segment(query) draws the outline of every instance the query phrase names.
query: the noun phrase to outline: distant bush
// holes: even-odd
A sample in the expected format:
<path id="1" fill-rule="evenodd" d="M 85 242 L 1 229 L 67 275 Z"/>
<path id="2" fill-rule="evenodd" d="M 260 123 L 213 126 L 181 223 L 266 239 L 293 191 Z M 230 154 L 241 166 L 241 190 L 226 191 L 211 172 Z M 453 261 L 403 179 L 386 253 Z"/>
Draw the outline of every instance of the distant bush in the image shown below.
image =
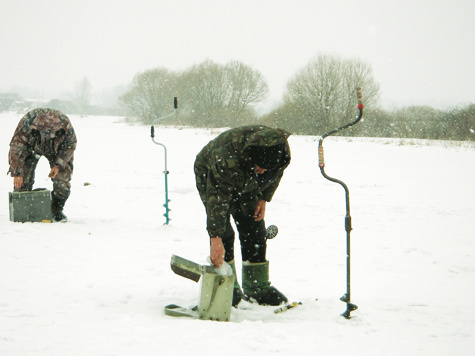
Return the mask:
<path id="1" fill-rule="evenodd" d="M 376 110 L 366 109 L 364 123 L 355 126 L 351 133 L 355 136 L 389 137 L 396 138 L 409 138 L 443 140 L 475 141 L 475 104 L 471 104 L 465 107 L 461 107 L 444 110 L 438 110 L 428 106 L 413 106 L 396 109 L 390 112 L 380 109 Z"/>
<path id="2" fill-rule="evenodd" d="M 172 118 L 160 120 L 163 123 L 176 123 L 199 127 L 218 127 L 235 126 L 257 121 L 258 117 L 253 106 L 264 100 L 268 93 L 268 86 L 261 74 L 245 64 L 235 61 L 222 65 L 207 60 L 182 72 L 173 72 L 163 68 L 155 68 L 136 75 L 133 80 L 130 90 L 121 96 L 120 100 L 129 108 L 131 114 L 139 118 L 143 123 L 148 124 L 156 123 L 166 115 L 173 111 L 172 101 L 174 96 L 178 97 L 178 118 Z"/>

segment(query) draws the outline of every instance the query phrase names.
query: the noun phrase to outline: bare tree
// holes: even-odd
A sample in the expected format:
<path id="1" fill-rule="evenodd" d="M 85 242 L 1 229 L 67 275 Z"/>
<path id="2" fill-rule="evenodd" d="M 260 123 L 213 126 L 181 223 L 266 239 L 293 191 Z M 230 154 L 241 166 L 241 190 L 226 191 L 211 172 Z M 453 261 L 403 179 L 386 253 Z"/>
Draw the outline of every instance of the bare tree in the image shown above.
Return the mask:
<path id="1" fill-rule="evenodd" d="M 226 64 L 225 69 L 228 78 L 230 93 L 227 107 L 234 112 L 240 112 L 260 102 L 266 98 L 269 92 L 268 86 L 265 80 L 261 74 L 247 65 L 237 61 L 232 61 Z"/>
<path id="2" fill-rule="evenodd" d="M 261 74 L 249 67 L 236 61 L 232 61 L 223 66 L 210 60 L 194 65 L 183 72 L 173 72 L 163 68 L 155 68 L 135 75 L 129 90 L 120 97 L 120 101 L 127 106 L 131 113 L 145 123 L 150 124 L 170 112 L 170 98 L 177 96 L 179 101 L 180 114 L 176 122 L 198 126 L 218 127 L 231 126 L 257 120 L 257 115 L 251 107 L 264 99 L 268 92 L 268 86 Z"/>
<path id="3" fill-rule="evenodd" d="M 194 123 L 203 126 L 232 126 L 242 123 L 250 117 L 256 118 L 252 106 L 263 100 L 268 95 L 268 85 L 261 74 L 245 64 L 235 61 L 222 65 L 207 60 L 199 64 L 193 66 L 187 70 L 183 77 L 181 91 L 182 104 L 194 118 Z"/>
<path id="4" fill-rule="evenodd" d="M 151 124 L 155 123 L 157 119 L 169 113 L 171 108 L 171 100 L 176 94 L 179 79 L 179 75 L 164 68 L 155 68 L 143 72 L 134 76 L 130 89 L 119 98 L 128 108 L 131 112 L 139 118 L 146 124 Z"/>
<path id="5" fill-rule="evenodd" d="M 187 70 L 184 76 L 182 90 L 181 101 L 187 110 L 205 125 L 209 124 L 213 119 L 213 113 L 221 110 L 226 107 L 228 99 L 228 85 L 225 74 L 220 65 L 208 60 L 193 66 Z"/>
<path id="6" fill-rule="evenodd" d="M 340 56 L 320 54 L 312 60 L 289 81 L 284 96 L 284 106 L 299 108 L 293 111 L 303 113 L 303 117 L 295 118 L 303 126 L 308 128 L 308 121 L 314 122 L 314 127 L 320 129 L 333 128 L 344 122 L 348 121 L 354 111 L 357 104 L 355 90 L 358 86 L 362 88 L 363 92 L 365 105 L 376 103 L 379 97 L 379 86 L 374 80 L 370 65 L 358 59 L 344 59 Z"/>

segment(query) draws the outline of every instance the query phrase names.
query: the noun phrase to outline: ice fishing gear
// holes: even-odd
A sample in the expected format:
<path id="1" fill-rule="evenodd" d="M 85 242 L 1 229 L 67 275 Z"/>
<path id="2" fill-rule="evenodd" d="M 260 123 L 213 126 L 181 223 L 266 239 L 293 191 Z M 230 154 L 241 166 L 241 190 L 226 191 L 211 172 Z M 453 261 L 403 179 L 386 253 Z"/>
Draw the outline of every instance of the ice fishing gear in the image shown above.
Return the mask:
<path id="1" fill-rule="evenodd" d="M 268 240 L 272 239 L 276 237 L 278 233 L 278 227 L 275 225 L 271 225 L 266 228 L 266 240 Z"/>
<path id="2" fill-rule="evenodd" d="M 49 190 L 42 188 L 38 188 L 32 191 L 9 192 L 9 203 L 10 221 L 19 222 L 52 222 L 53 218 L 51 209 L 52 203 L 52 196 Z"/>
<path id="3" fill-rule="evenodd" d="M 156 141 L 155 140 L 155 133 L 154 124 L 151 127 L 151 137 L 153 142 L 158 145 L 164 147 L 164 171 L 163 171 L 165 178 L 165 202 L 163 205 L 165 208 L 165 212 L 163 215 L 166 219 L 164 225 L 168 225 L 169 221 L 171 220 L 169 217 L 169 211 L 170 211 L 168 203 L 171 201 L 168 197 L 168 176 L 169 172 L 167 168 L 167 149 L 165 145 Z M 177 97 L 174 97 L 174 104 L 175 112 L 158 118 L 155 122 L 156 123 L 164 119 L 172 116 L 177 114 L 177 108 L 178 106 Z"/>
<path id="4" fill-rule="evenodd" d="M 234 285 L 234 275 L 229 265 L 229 274 L 223 273 L 221 267 L 218 269 L 211 265 L 201 265 L 178 256 L 173 255 L 171 259 L 171 268 L 175 273 L 179 275 L 197 282 L 202 279 L 199 304 L 193 308 L 186 308 L 173 304 L 165 306 L 165 314 L 171 316 L 182 316 L 206 320 L 225 321 L 229 321 L 230 319 Z"/>
<path id="5" fill-rule="evenodd" d="M 347 292 L 339 299 L 347 304 L 347 308 L 345 312 L 341 314 L 343 316 L 348 319 L 350 318 L 350 313 L 358 308 L 355 304 L 351 303 L 351 291 L 350 293 L 351 285 L 350 264 L 351 260 L 350 255 L 350 233 L 352 229 L 350 211 L 349 190 L 346 184 L 340 180 L 331 177 L 326 174 L 324 169 L 325 165 L 324 159 L 323 140 L 327 137 L 340 131 L 356 124 L 363 118 L 363 106 L 361 88 L 356 88 L 359 114 L 355 120 L 338 128 L 332 130 L 322 135 L 319 141 L 318 154 L 319 152 L 319 164 L 320 170 L 324 178 L 340 185 L 344 188 L 346 200 L 346 211 L 345 222 L 346 238 L 347 260 L 346 258 L 347 272 Z"/>
<path id="6" fill-rule="evenodd" d="M 293 303 L 285 305 L 285 306 L 275 309 L 274 312 L 276 314 L 281 313 L 293 308 L 297 307 L 298 305 L 302 305 L 302 302 L 293 302 Z"/>

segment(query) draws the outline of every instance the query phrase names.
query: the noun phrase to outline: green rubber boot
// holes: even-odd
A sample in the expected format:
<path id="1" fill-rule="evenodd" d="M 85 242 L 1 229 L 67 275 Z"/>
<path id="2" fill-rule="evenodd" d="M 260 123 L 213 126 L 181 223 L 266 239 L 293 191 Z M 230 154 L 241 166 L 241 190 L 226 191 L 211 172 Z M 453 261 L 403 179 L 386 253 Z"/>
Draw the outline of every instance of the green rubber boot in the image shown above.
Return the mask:
<path id="1" fill-rule="evenodd" d="M 235 264 L 234 260 L 231 261 L 227 263 L 231 266 L 235 278 L 234 279 L 234 286 L 233 293 L 232 306 L 235 307 L 238 305 L 242 298 L 243 294 L 241 288 L 237 279 Z"/>
<path id="2" fill-rule="evenodd" d="M 268 305 L 277 306 L 288 300 L 283 294 L 274 287 L 271 286 L 271 282 L 269 280 L 269 261 L 259 263 L 243 263 L 242 278 L 243 282 L 244 296 L 244 300 L 255 301 L 261 305 Z"/>

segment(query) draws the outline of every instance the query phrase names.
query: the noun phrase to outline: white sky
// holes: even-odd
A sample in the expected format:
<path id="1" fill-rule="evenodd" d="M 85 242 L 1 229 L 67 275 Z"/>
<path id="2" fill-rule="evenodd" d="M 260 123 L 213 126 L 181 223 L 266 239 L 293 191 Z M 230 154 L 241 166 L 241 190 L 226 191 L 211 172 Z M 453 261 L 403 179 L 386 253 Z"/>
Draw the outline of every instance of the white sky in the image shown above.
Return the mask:
<path id="1" fill-rule="evenodd" d="M 259 70 L 268 81 L 271 93 L 268 104 L 278 102 L 290 78 L 320 52 L 340 54 L 345 57 L 357 57 L 370 63 L 373 67 L 375 78 L 381 85 L 382 103 L 387 108 L 411 104 L 441 107 L 475 102 L 475 0 L 344 0 L 340 1 L 310 0 L 167 0 L 0 0 L 0 91 L 8 91 L 16 86 L 33 88 L 45 92 L 71 90 L 83 76 L 87 76 L 95 91 L 129 83 L 136 73 L 155 67 L 164 67 L 174 70 L 184 69 L 207 58 L 219 63 L 237 59 Z"/>

